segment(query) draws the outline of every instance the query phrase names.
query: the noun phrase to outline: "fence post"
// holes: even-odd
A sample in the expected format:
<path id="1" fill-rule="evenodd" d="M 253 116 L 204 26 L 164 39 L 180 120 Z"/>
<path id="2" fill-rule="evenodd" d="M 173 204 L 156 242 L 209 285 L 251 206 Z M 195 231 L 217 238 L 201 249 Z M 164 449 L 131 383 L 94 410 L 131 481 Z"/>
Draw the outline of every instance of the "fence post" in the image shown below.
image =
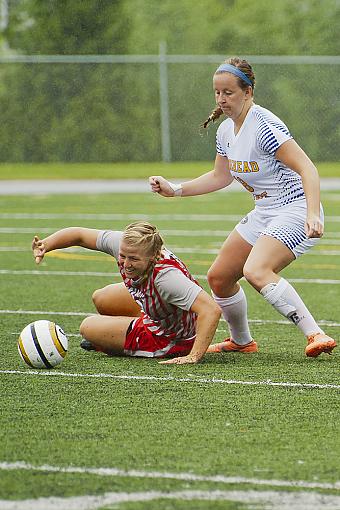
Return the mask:
<path id="1" fill-rule="evenodd" d="M 8 25 L 8 0 L 1 0 L 0 3 L 0 30 L 2 31 L 6 29 Z"/>
<path id="2" fill-rule="evenodd" d="M 161 128 L 162 156 L 162 162 L 171 162 L 171 150 L 170 129 L 169 112 L 168 89 L 168 82 L 167 65 L 166 56 L 167 50 L 166 43 L 167 42 L 163 41 L 159 43 L 159 69 L 160 91 L 160 106 Z"/>

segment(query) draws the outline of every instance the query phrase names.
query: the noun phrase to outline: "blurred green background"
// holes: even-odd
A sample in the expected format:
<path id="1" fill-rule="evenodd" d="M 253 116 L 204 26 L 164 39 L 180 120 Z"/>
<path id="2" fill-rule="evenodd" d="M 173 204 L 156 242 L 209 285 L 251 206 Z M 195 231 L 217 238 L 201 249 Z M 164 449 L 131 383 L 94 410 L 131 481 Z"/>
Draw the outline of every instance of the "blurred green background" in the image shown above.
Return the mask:
<path id="1" fill-rule="evenodd" d="M 231 56 L 247 57 L 254 66 L 256 77 L 255 101 L 278 115 L 289 127 L 293 135 L 313 160 L 327 162 L 340 161 L 340 97 L 338 84 L 340 76 L 340 3 L 335 0 L 273 0 L 268 8 L 268 0 L 259 0 L 255 3 L 242 0 L 175 0 L 111 0 L 72 2 L 68 0 L 5 0 L 7 14 L 2 16 L 0 67 L 0 162 L 155 162 L 164 159 L 164 146 L 160 100 L 160 87 L 166 95 L 169 154 L 167 159 L 173 161 L 207 161 L 215 156 L 215 126 L 203 132 L 200 126 L 215 106 L 211 78 L 218 63 Z M 122 56 L 119 62 L 94 63 L 96 55 L 102 56 Z M 64 55 L 64 60 L 41 63 L 40 56 Z M 166 67 L 159 64 L 160 42 L 164 45 Z M 35 56 L 37 62 L 16 60 L 20 54 Z M 83 56 L 82 63 L 70 58 L 65 64 L 65 56 Z M 194 60 L 199 54 L 203 61 Z"/>

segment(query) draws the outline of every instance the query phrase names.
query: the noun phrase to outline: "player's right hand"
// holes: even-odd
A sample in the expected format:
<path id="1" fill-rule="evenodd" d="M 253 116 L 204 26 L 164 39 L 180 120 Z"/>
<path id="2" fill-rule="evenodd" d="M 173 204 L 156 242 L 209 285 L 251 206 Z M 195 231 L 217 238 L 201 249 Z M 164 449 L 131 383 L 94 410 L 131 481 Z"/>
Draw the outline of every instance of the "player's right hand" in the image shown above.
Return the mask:
<path id="1" fill-rule="evenodd" d="M 33 254 L 36 264 L 39 264 L 43 259 L 46 251 L 45 246 L 42 240 L 40 240 L 38 236 L 34 236 L 32 243 L 32 246 Z"/>
<path id="2" fill-rule="evenodd" d="M 174 195 L 174 190 L 171 186 L 169 182 L 164 177 L 160 176 L 153 176 L 149 177 L 149 182 L 151 189 L 152 193 L 157 193 L 165 197 L 173 197 Z"/>

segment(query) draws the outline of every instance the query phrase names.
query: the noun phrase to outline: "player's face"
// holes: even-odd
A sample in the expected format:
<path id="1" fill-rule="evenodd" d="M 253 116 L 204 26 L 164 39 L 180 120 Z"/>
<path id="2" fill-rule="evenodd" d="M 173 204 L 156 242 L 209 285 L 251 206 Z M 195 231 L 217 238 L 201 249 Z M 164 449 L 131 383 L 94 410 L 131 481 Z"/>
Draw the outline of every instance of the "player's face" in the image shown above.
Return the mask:
<path id="1" fill-rule="evenodd" d="M 235 121 L 247 113 L 248 108 L 245 108 L 252 98 L 252 91 L 250 86 L 244 91 L 239 85 L 238 78 L 231 73 L 225 72 L 226 73 L 215 74 L 213 80 L 216 104 L 220 107 L 225 115 Z"/>
<path id="2" fill-rule="evenodd" d="M 120 244 L 119 255 L 119 265 L 123 268 L 125 273 L 127 277 L 132 279 L 136 279 L 145 274 L 150 266 L 154 262 L 154 257 L 147 256 L 145 252 L 141 251 L 141 247 L 137 248 L 126 243 L 122 240 Z"/>

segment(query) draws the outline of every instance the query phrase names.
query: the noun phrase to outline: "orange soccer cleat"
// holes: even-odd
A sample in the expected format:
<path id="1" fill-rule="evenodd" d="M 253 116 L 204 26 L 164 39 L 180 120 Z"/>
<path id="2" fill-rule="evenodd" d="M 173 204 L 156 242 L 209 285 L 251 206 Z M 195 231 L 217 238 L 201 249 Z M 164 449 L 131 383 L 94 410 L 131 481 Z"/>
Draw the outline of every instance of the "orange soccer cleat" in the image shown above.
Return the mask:
<path id="1" fill-rule="evenodd" d="M 258 351 L 257 343 L 253 339 L 250 343 L 243 345 L 236 344 L 232 339 L 228 338 L 226 340 L 220 343 L 210 345 L 207 350 L 207 353 L 236 352 L 249 353 L 259 352 Z"/>
<path id="2" fill-rule="evenodd" d="M 308 344 L 305 350 L 305 354 L 309 357 L 317 357 L 323 352 L 331 354 L 332 350 L 337 346 L 335 340 L 323 333 L 317 333 L 307 336 L 307 340 Z"/>

